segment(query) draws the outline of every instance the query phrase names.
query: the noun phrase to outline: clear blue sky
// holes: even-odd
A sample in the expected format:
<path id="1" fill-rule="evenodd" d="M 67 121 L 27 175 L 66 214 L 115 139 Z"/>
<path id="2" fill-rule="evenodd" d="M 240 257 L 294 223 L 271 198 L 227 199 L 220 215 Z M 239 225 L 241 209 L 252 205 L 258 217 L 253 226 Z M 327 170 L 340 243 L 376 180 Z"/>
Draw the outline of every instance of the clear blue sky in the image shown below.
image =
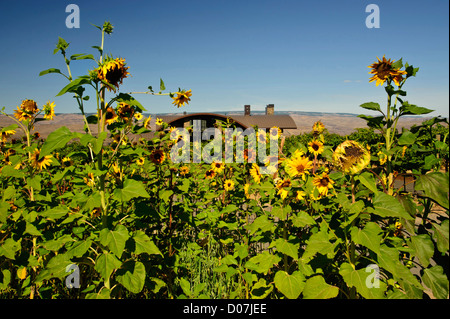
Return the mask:
<path id="1" fill-rule="evenodd" d="M 52 54 L 59 35 L 71 44 L 67 53 L 97 53 L 91 46 L 100 44 L 100 32 L 90 24 L 100 25 L 107 19 L 115 26 L 114 33 L 106 37 L 105 52 L 125 58 L 132 77 L 125 79 L 120 92 L 143 91 L 150 85 L 157 89 L 160 77 L 164 79 L 167 89 L 174 91 L 179 87 L 192 90 L 193 96 L 190 105 L 179 110 L 190 112 L 203 112 L 243 110 L 243 104 L 252 104 L 252 110 L 264 110 L 265 104 L 274 103 L 277 110 L 364 113 L 370 112 L 357 107 L 362 103 L 372 101 L 385 105 L 385 90 L 369 82 L 368 65 L 375 61 L 377 57 L 400 58 L 421 69 L 417 77 L 410 79 L 404 87 L 408 92 L 407 100 L 411 103 L 437 110 L 430 115 L 449 117 L 449 0 L 404 0 L 396 1 L 374 0 L 319 0 L 315 1 L 245 0 L 121 1 L 42 0 L 38 1 L 0 1 L 0 59 L 2 75 L 0 79 L 0 107 L 4 106 L 9 113 L 25 98 L 37 100 L 39 107 L 48 100 L 56 101 L 55 111 L 61 113 L 78 112 L 75 100 L 69 96 L 54 97 L 66 83 L 64 78 L 55 74 L 38 77 L 39 72 L 50 67 L 65 69 L 61 54 Z M 136 95 L 137 99 L 152 113 L 177 111 L 170 98 Z M 66 29 L 66 6 L 71 3 L 80 6 L 80 29 Z M 366 5 L 376 3 L 380 9 L 380 29 L 366 29 Z M 92 60 L 72 64 L 74 76 L 81 75 L 93 68 Z M 92 102 L 87 108 L 88 113 L 96 110 Z"/>

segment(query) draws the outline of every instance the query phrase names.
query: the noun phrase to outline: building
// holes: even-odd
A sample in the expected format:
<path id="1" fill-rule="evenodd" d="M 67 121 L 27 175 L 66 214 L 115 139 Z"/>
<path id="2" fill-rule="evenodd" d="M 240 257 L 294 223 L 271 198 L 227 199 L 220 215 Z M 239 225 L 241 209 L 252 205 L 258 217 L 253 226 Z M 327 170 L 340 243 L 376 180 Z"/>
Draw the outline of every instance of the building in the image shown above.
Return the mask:
<path id="1" fill-rule="evenodd" d="M 169 126 L 176 127 L 187 127 L 197 125 L 201 125 L 202 130 L 209 127 L 215 127 L 217 121 L 222 121 L 231 120 L 235 123 L 236 127 L 240 127 L 244 130 L 250 127 L 256 126 L 263 129 L 269 129 L 275 126 L 281 129 L 282 131 L 286 129 L 297 129 L 297 127 L 290 115 L 284 114 L 274 114 L 274 104 L 266 105 L 265 114 L 251 114 L 251 105 L 244 105 L 244 115 L 226 115 L 214 113 L 198 113 L 175 115 L 159 116 L 163 121 L 169 124 Z M 161 127 L 157 125 L 157 130 L 161 130 Z"/>

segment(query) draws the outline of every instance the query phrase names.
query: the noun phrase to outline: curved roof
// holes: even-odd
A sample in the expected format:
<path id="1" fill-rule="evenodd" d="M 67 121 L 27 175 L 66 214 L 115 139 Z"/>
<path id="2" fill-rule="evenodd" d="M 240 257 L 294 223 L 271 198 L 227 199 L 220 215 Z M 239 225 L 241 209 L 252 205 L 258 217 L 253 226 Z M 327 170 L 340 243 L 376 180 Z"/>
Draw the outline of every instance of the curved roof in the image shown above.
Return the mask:
<path id="1" fill-rule="evenodd" d="M 196 119 L 217 119 L 222 120 L 231 119 L 237 124 L 244 129 L 256 125 L 260 128 L 270 128 L 276 126 L 282 129 L 298 129 L 294 121 L 290 115 L 253 115 L 249 116 L 243 115 L 225 115 L 214 113 L 195 113 L 191 114 L 179 115 L 159 116 L 166 122 L 171 126 L 182 127 L 184 122 Z"/>

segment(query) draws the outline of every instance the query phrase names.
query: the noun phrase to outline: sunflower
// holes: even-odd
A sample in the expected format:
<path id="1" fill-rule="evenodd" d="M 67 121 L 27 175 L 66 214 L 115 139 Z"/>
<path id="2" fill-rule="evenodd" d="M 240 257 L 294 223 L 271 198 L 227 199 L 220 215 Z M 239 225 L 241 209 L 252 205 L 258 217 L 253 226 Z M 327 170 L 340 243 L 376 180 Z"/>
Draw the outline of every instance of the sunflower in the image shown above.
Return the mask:
<path id="1" fill-rule="evenodd" d="M 286 179 L 282 180 L 281 179 L 276 183 L 276 187 L 278 190 L 277 195 L 280 195 L 281 199 L 285 199 L 287 196 L 289 192 L 289 189 L 285 189 L 291 187 L 292 183 L 291 183 L 290 179 Z"/>
<path id="2" fill-rule="evenodd" d="M 226 181 L 225 179 L 224 187 L 225 191 L 229 191 L 233 189 L 234 189 L 234 181 L 229 179 L 227 179 Z"/>
<path id="3" fill-rule="evenodd" d="M 176 92 L 177 96 L 172 97 L 173 101 L 172 104 L 176 105 L 178 108 L 182 106 L 184 106 L 185 103 L 189 104 L 190 98 L 191 94 L 192 96 L 191 90 L 187 90 L 189 91 Z"/>
<path id="4" fill-rule="evenodd" d="M 313 134 L 317 134 L 317 135 L 322 133 L 323 132 L 325 128 L 324 124 L 320 121 L 318 121 L 314 123 L 312 129 L 313 127 Z"/>
<path id="5" fill-rule="evenodd" d="M 271 128 L 270 129 L 269 133 L 270 139 L 277 139 L 281 136 L 281 132 L 282 133 L 280 128 L 276 126 L 275 126 Z"/>
<path id="6" fill-rule="evenodd" d="M 301 176 L 304 181 L 307 173 L 308 174 L 309 174 L 308 169 L 309 171 L 312 167 L 312 161 L 310 161 L 308 157 L 300 156 L 293 156 L 293 158 L 289 159 L 286 160 L 286 166 L 287 166 L 286 170 L 288 174 L 292 177 L 299 176 Z"/>
<path id="7" fill-rule="evenodd" d="M 151 129 L 150 125 L 151 117 L 150 115 L 145 121 L 144 119 L 144 126 L 145 128 L 150 130 Z"/>
<path id="8" fill-rule="evenodd" d="M 65 167 L 69 167 L 73 165 L 73 161 L 68 157 L 64 157 L 62 160 L 62 166 Z"/>
<path id="9" fill-rule="evenodd" d="M 216 174 L 214 170 L 212 169 L 208 169 L 210 170 L 207 170 L 205 174 L 205 178 L 210 178 L 210 179 L 214 178 L 215 174 Z"/>
<path id="10" fill-rule="evenodd" d="M 32 154 L 31 155 L 31 163 L 33 167 L 40 170 L 44 169 L 52 163 L 52 159 L 51 161 L 52 156 L 50 155 L 43 156 L 41 159 L 39 159 L 40 155 L 40 150 L 36 148 Z"/>
<path id="11" fill-rule="evenodd" d="M 180 169 L 180 175 L 184 176 L 188 174 L 189 172 L 189 167 L 185 166 L 182 166 Z"/>
<path id="12" fill-rule="evenodd" d="M 128 104 L 124 102 L 120 102 L 117 111 L 118 117 L 120 117 L 124 122 L 128 122 L 133 116 L 135 111 L 133 107 L 132 107 Z"/>
<path id="13" fill-rule="evenodd" d="M 23 100 L 20 106 L 20 109 L 17 105 L 17 110 L 14 111 L 14 116 L 20 121 L 27 121 L 33 118 L 39 111 L 39 110 L 35 101 L 33 100 L 26 99 L 24 100 Z"/>
<path id="14" fill-rule="evenodd" d="M 266 143 L 266 132 L 264 130 L 260 129 L 258 131 L 257 138 L 259 143 Z"/>
<path id="15" fill-rule="evenodd" d="M 346 173 L 355 174 L 359 173 L 363 169 L 370 163 L 370 152 L 364 147 L 356 141 L 346 140 L 337 147 L 333 154 L 333 158 L 335 166 L 336 166 Z"/>
<path id="16" fill-rule="evenodd" d="M 253 178 L 255 182 L 259 184 L 261 179 L 261 175 L 259 166 L 255 163 L 254 164 L 253 162 L 252 167 L 250 170 L 250 174 Z"/>
<path id="17" fill-rule="evenodd" d="M 408 73 L 399 69 L 395 69 L 392 65 L 395 60 L 386 60 L 384 55 L 382 61 L 377 57 L 378 62 L 376 62 L 368 66 L 368 67 L 373 69 L 368 73 L 374 75 L 369 79 L 369 83 L 370 82 L 376 81 L 376 86 L 383 85 L 386 80 L 392 79 L 398 87 L 403 79 L 402 75 L 406 75 Z"/>
<path id="18" fill-rule="evenodd" d="M 138 121 L 142 119 L 143 117 L 142 113 L 137 112 L 134 114 L 134 118 Z"/>
<path id="19" fill-rule="evenodd" d="M 163 121 L 161 118 L 157 118 L 155 124 L 160 126 L 163 125 L 164 122 Z"/>
<path id="20" fill-rule="evenodd" d="M 328 194 L 328 190 L 332 188 L 333 188 L 334 181 L 331 179 L 327 173 L 323 172 L 322 175 L 316 175 L 313 180 L 313 184 L 318 190 L 320 195 L 326 196 Z"/>
<path id="21" fill-rule="evenodd" d="M 84 182 L 90 187 L 94 186 L 95 182 L 94 176 L 93 173 L 88 173 L 88 176 L 83 178 Z"/>
<path id="22" fill-rule="evenodd" d="M 7 138 L 8 138 L 16 133 L 16 131 L 14 130 L 7 130 L 3 131 L 3 129 L 0 133 L 0 138 L 4 144 L 5 142 L 6 144 Z"/>
<path id="23" fill-rule="evenodd" d="M 145 158 L 143 157 L 139 157 L 141 158 L 137 159 L 136 163 L 140 166 L 142 166 L 145 162 Z"/>
<path id="24" fill-rule="evenodd" d="M 218 174 L 219 174 L 223 171 L 224 167 L 224 163 L 216 161 L 215 160 L 212 164 L 211 162 L 211 167 L 214 172 Z"/>
<path id="25" fill-rule="evenodd" d="M 163 151 L 159 149 L 155 150 L 150 154 L 150 159 L 153 163 L 157 164 L 161 164 L 165 159 L 165 155 Z"/>
<path id="26" fill-rule="evenodd" d="M 316 156 L 320 154 L 324 151 L 323 143 L 319 141 L 315 140 L 314 140 L 308 143 L 308 150 Z"/>
<path id="27" fill-rule="evenodd" d="M 48 101 L 43 107 L 44 113 L 44 118 L 49 120 L 53 120 L 54 115 L 55 117 L 54 109 L 55 105 L 54 102 L 52 102 Z"/>
<path id="28" fill-rule="evenodd" d="M 113 87 L 119 88 L 119 84 L 122 84 L 123 79 L 126 78 L 129 73 L 126 70 L 130 68 L 125 66 L 125 59 L 115 58 L 117 59 L 109 59 L 103 63 L 104 64 L 97 68 L 97 78 L 103 81 L 108 84 L 107 86 L 107 90 L 116 92 L 116 89 Z"/>
<path id="29" fill-rule="evenodd" d="M 296 197 L 295 197 L 297 201 L 300 201 L 304 199 L 304 196 L 306 196 L 306 193 L 303 191 L 296 191 Z"/>
<path id="30" fill-rule="evenodd" d="M 105 116 L 105 122 L 108 126 L 109 125 L 117 121 L 118 117 L 116 113 L 113 108 L 109 107 L 106 109 Z"/>

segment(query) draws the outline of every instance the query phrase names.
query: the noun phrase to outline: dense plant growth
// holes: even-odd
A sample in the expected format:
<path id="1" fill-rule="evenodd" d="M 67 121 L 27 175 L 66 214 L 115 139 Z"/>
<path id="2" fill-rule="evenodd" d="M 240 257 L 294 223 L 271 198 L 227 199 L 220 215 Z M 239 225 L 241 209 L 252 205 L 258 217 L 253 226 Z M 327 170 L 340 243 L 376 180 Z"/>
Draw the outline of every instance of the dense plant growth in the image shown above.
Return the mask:
<path id="1" fill-rule="evenodd" d="M 13 116 L 17 124 L 2 128 L 0 179 L 0 297 L 5 298 L 350 298 L 448 298 L 449 221 L 448 216 L 448 121 L 437 117 L 409 130 L 398 131 L 396 126 L 399 116 L 425 114 L 432 110 L 407 103 L 402 85 L 419 70 L 400 61 L 380 60 L 371 66 L 377 86 L 383 83 L 389 100 L 385 111 L 375 102 L 361 104 L 363 108 L 380 112 L 381 116 L 364 116 L 370 129 L 361 129 L 345 138 L 327 133 L 322 123 L 316 122 L 311 133 L 287 139 L 277 158 L 278 169 L 268 174 L 261 174 L 259 162 L 247 150 L 244 163 L 176 163 L 170 160 L 170 150 L 182 138 L 172 139 L 169 125 L 159 122 L 162 128 L 151 140 L 138 137 L 150 131 L 149 118 L 143 115 L 144 107 L 129 93 L 120 93 L 120 86 L 129 74 L 125 60 L 104 54 L 104 37 L 114 29 L 107 22 L 100 29 L 102 37 L 97 59 L 89 54 L 67 55 L 69 44 L 60 37 L 55 52 L 63 55 L 67 73 L 55 68 L 40 72 L 61 74 L 69 83 L 58 93 L 74 95 L 85 122 L 85 133 L 75 133 L 62 126 L 42 141 L 33 130 L 36 121 L 53 119 L 55 104 L 47 103 L 41 111 L 33 100 L 24 100 Z M 192 91 L 179 90 L 174 93 L 163 93 L 165 83 L 161 80 L 159 93 L 149 87 L 146 94 L 171 96 L 176 107 L 189 103 Z M 415 185 L 415 192 L 407 192 L 394 186 L 396 173 L 411 170 Z M 86 75 L 72 77 L 70 63 L 81 59 L 91 60 L 96 66 Z M 95 116 L 86 116 L 84 110 L 88 89 L 92 92 L 98 108 Z M 258 140 L 283 139 L 283 135 L 258 132 Z M 23 130 L 24 141 L 12 140 L 17 130 Z M 98 135 L 91 132 L 90 125 L 98 125 Z M 79 275 L 79 288 L 73 275 Z M 225 121 L 224 127 L 233 125 Z"/>

